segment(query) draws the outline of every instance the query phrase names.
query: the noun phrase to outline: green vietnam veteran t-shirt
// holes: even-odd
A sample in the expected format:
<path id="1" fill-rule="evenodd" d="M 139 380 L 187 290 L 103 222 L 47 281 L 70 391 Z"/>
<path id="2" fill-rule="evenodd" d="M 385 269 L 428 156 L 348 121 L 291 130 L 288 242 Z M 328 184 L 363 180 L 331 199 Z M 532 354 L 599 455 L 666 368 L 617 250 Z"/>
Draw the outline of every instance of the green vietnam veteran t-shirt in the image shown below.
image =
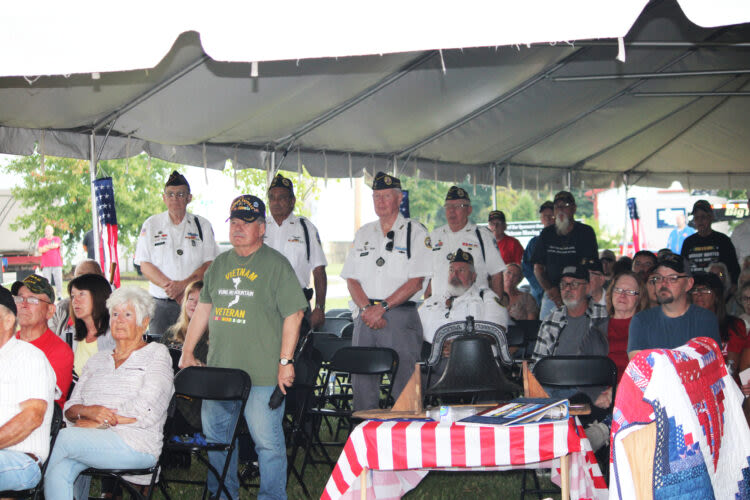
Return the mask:
<path id="1" fill-rule="evenodd" d="M 206 272 L 204 278 L 204 286 L 200 295 L 200 303 L 212 303 L 209 325 L 210 336 L 208 359 L 208 366 L 243 369 L 250 374 L 254 386 L 274 386 L 277 382 L 283 319 L 298 311 L 306 309 L 308 305 L 292 267 L 283 255 L 264 244 L 255 252 L 247 257 L 241 257 L 233 249 L 218 255 Z"/>

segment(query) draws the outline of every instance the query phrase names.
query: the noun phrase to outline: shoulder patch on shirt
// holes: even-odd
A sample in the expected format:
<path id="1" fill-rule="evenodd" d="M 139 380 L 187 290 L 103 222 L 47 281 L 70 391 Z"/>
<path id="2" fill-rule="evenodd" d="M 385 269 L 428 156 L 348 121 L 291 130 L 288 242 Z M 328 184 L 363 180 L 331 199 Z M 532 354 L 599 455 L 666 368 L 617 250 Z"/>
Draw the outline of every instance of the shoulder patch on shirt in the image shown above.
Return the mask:
<path id="1" fill-rule="evenodd" d="M 424 241 L 426 248 L 431 249 L 431 240 L 429 236 L 427 236 Z"/>

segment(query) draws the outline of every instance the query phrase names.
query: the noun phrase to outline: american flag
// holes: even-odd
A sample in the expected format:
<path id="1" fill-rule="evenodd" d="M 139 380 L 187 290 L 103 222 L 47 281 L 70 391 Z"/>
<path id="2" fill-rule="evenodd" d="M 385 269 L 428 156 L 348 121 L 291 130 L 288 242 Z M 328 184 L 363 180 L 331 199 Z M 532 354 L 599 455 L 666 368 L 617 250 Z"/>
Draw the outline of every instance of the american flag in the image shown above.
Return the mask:
<path id="1" fill-rule="evenodd" d="M 120 278 L 118 252 L 117 248 L 118 238 L 118 227 L 116 214 L 114 193 L 112 180 L 111 176 L 94 180 L 97 212 L 99 220 L 100 250 L 100 260 L 103 269 L 108 276 L 112 284 L 118 289 L 120 285 Z"/>
<path id="2" fill-rule="evenodd" d="M 637 252 L 646 245 L 641 245 L 641 232 L 640 219 L 638 213 L 636 201 L 637 200 L 633 197 L 627 199 L 627 204 L 631 221 L 632 232 L 634 248 L 634 251 Z"/>

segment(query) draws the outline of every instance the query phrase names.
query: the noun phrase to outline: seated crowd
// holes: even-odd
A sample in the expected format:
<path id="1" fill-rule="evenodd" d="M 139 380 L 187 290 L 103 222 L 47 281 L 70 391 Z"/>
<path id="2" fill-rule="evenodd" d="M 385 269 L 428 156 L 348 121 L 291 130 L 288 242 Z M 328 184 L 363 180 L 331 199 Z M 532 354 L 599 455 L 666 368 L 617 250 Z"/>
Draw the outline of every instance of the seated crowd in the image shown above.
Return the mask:
<path id="1" fill-rule="evenodd" d="M 286 457 L 281 421 L 284 407 L 269 410 L 269 397 L 277 386 L 284 392 L 294 381 L 293 355 L 300 331 L 323 324 L 326 292 L 325 261 L 316 229 L 306 219 L 292 215 L 295 201 L 292 182 L 278 174 L 268 191 L 271 216 L 266 222 L 265 203 L 250 194 L 235 198 L 230 209 L 230 238 L 233 249 L 218 256 L 209 222 L 184 211 L 191 199 L 186 179 L 175 172 L 165 186 L 164 200 L 169 210 L 144 224 L 137 258 L 151 284 L 149 291 L 126 286 L 113 291 L 95 260 L 81 262 L 67 288 L 69 297 L 55 303 L 55 292 L 45 277 L 31 275 L 0 294 L 0 491 L 28 489 L 43 481 L 47 498 L 87 498 L 90 479 L 80 473 L 88 468 L 148 468 L 157 464 L 168 407 L 173 393 L 173 361 L 167 347 L 183 351 L 178 367 L 207 365 L 243 369 L 252 376 L 253 386 L 244 415 L 257 450 L 262 494 L 285 499 Z M 680 252 L 639 250 L 631 259 L 599 250 L 593 228 L 577 220 L 574 195 L 564 190 L 538 208 L 543 230 L 524 247 L 508 234 L 504 212 L 490 211 L 487 229 L 469 222 L 472 207 L 468 192 L 453 185 L 445 196 L 446 224 L 431 231 L 398 212 L 402 196 L 399 179 L 379 172 L 373 181 L 373 201 L 378 220 L 360 228 L 341 272 L 352 298 L 353 346 L 390 347 L 398 352 L 401 367 L 413 366 L 431 345 L 437 329 L 448 323 L 474 318 L 507 327 L 519 321 L 539 320 L 535 346 L 529 357 L 531 364 L 547 356 L 610 356 L 621 378 L 630 358 L 645 349 L 677 347 L 696 337 L 710 337 L 719 343 L 732 376 L 750 366 L 750 270 L 741 270 L 730 238 L 711 229 L 711 205 L 701 199 L 692 207 L 697 232 L 685 239 Z M 225 420 L 237 410 L 230 405 L 180 402 L 180 412 L 190 425 L 218 442 L 226 438 Z M 605 440 L 614 387 L 583 387 L 564 390 L 549 388 L 549 395 L 592 404 L 591 420 Z M 352 380 L 355 410 L 377 407 L 380 388 L 376 376 L 356 376 Z M 178 276 L 169 274 L 179 265 L 162 259 L 158 252 L 175 251 L 169 258 L 182 257 L 185 240 L 199 253 Z M 48 447 L 53 404 L 62 408 L 65 424 L 52 451 Z M 170 222 L 186 228 L 179 237 L 164 231 L 150 237 L 155 225 Z M 405 367 L 393 379 L 393 397 L 397 399 L 411 374 Z M 227 486 L 233 495 L 238 493 L 237 462 L 233 456 Z M 211 464 L 224 463 L 220 452 L 210 455 Z M 128 477 L 135 484 L 148 484 L 148 477 Z M 51 454 L 44 479 L 39 467 Z M 525 276 L 530 291 L 518 287 Z M 313 275 L 315 300 L 308 286 Z M 750 396 L 750 383 L 741 388 Z"/>

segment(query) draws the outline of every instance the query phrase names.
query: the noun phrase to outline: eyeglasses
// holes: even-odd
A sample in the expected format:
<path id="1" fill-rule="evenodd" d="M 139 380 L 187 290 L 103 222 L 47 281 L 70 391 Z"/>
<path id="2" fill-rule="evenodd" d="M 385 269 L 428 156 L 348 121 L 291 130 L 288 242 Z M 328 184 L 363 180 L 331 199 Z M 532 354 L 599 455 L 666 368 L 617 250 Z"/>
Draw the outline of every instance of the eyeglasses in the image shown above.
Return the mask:
<path id="1" fill-rule="evenodd" d="M 622 295 L 635 296 L 639 296 L 640 292 L 636 290 L 623 289 L 616 286 L 613 290 L 614 293 Z"/>
<path id="2" fill-rule="evenodd" d="M 571 288 L 569 289 L 575 290 L 582 286 L 588 284 L 585 282 L 561 282 L 560 284 L 560 288 L 561 290 L 565 290 L 567 288 Z"/>
<path id="3" fill-rule="evenodd" d="M 172 199 L 176 198 L 179 199 L 183 199 L 190 195 L 188 194 L 190 193 L 182 192 L 165 192 L 164 195 L 168 198 Z"/>
<path id="4" fill-rule="evenodd" d="M 386 235 L 386 236 L 390 241 L 387 242 L 385 247 L 386 251 L 390 252 L 393 250 L 394 244 L 394 238 L 395 234 L 393 230 L 390 230 Z"/>
<path id="5" fill-rule="evenodd" d="M 656 275 L 648 278 L 648 283 L 655 285 L 662 283 L 663 281 L 670 284 L 676 284 L 679 280 L 684 278 L 688 278 L 688 276 L 671 275 L 667 276 Z"/>
<path id="6" fill-rule="evenodd" d="M 467 203 L 462 203 L 460 204 L 450 204 L 452 205 L 446 204 L 444 205 L 444 209 L 447 211 L 462 209 L 470 207 L 471 205 Z"/>
<path id="7" fill-rule="evenodd" d="M 714 293 L 713 290 L 705 288 L 699 288 L 697 289 L 692 290 L 688 293 L 690 293 L 693 295 L 710 295 Z"/>
<path id="8" fill-rule="evenodd" d="M 15 303 L 19 305 L 23 304 L 25 302 L 30 305 L 37 305 L 41 303 L 51 304 L 51 302 L 40 299 L 36 297 L 30 297 L 14 296 L 13 298 Z"/>

